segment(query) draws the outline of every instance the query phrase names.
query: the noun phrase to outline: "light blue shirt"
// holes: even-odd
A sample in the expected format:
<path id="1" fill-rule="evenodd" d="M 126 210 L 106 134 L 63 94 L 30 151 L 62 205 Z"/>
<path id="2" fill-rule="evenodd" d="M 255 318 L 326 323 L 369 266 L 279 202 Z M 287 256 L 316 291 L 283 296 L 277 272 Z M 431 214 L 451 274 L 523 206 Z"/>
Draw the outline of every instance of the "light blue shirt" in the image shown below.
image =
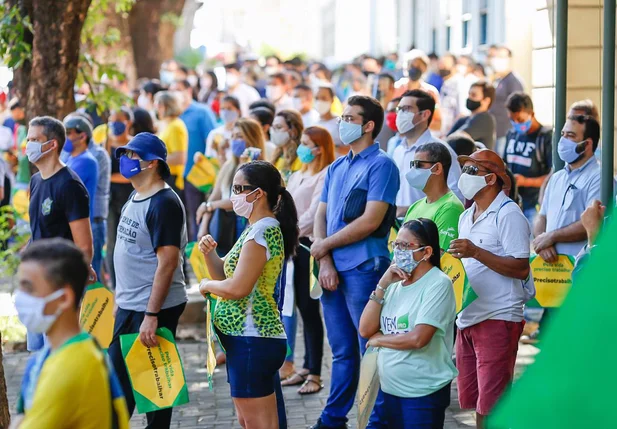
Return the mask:
<path id="1" fill-rule="evenodd" d="M 574 171 L 569 165 L 554 174 L 550 179 L 545 192 L 541 207 L 540 214 L 546 216 L 546 233 L 560 229 L 579 221 L 584 210 L 595 200 L 600 198 L 601 174 L 600 164 L 593 155 L 585 164 Z M 556 243 L 555 247 L 558 254 L 576 256 L 586 244 L 586 239 L 576 242 Z"/>
<path id="2" fill-rule="evenodd" d="M 367 191 L 367 203 L 371 201 L 381 201 L 393 205 L 400 185 L 398 168 L 385 152 L 380 149 L 379 144 L 375 143 L 354 157 L 352 152 L 345 156 L 338 158 L 328 169 L 320 202 L 327 203 L 326 219 L 327 223 L 327 235 L 331 236 L 348 225 L 343 220 L 345 203 L 351 191 L 355 189 L 362 189 Z M 337 272 L 350 270 L 360 265 L 369 259 L 383 256 L 389 259 L 389 252 L 387 244 L 388 235 L 382 238 L 370 237 L 343 247 L 332 250 L 332 255 Z"/>
<path id="3" fill-rule="evenodd" d="M 180 119 L 184 122 L 187 128 L 189 141 L 188 145 L 187 160 L 184 172 L 184 177 L 187 177 L 194 163 L 194 159 L 195 153 L 199 152 L 205 155 L 206 149 L 206 141 L 210 132 L 216 128 L 216 124 L 213 113 L 209 107 L 203 104 L 199 103 L 193 101 L 185 111 L 180 115 Z"/>

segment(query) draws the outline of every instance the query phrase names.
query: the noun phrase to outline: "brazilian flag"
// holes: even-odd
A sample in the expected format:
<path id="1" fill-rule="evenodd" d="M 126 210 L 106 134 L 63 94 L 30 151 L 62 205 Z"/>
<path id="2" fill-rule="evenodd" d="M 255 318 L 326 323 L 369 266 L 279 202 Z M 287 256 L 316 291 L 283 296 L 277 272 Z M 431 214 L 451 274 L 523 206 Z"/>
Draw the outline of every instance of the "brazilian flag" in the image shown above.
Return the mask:
<path id="1" fill-rule="evenodd" d="M 198 152 L 194 163 L 186 178 L 186 180 L 202 192 L 207 193 L 211 191 L 215 183 L 216 178 L 220 168 L 218 159 L 211 157 L 207 157 L 199 153 Z"/>

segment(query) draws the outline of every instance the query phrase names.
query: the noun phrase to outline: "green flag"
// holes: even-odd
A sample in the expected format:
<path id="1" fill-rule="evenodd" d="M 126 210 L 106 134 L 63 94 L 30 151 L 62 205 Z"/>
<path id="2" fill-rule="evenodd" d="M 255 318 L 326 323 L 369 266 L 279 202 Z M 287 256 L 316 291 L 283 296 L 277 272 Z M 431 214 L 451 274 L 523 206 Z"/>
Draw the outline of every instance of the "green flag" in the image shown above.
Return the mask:
<path id="1" fill-rule="evenodd" d="M 613 223 L 608 226 L 598 241 L 599 245 L 575 278 L 570 292 L 546 329 L 542 344 L 542 352 L 538 355 L 535 363 L 531 365 L 498 404 L 487 425 L 488 429 L 563 429 L 596 428 L 600 429 L 617 427 L 617 420 L 611 411 L 614 404 L 614 387 L 617 383 L 617 374 L 614 370 L 617 353 L 617 343 L 612 336 L 613 329 L 617 324 L 617 287 L 611 273 L 615 258 L 614 244 L 617 238 L 617 225 Z"/>

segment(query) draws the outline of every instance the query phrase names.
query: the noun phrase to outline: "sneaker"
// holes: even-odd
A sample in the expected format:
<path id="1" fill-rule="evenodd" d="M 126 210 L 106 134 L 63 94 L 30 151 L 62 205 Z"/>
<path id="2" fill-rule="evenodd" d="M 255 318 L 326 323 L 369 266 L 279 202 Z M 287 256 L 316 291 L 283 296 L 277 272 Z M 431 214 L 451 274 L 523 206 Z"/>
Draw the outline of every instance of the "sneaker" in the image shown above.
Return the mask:
<path id="1" fill-rule="evenodd" d="M 348 425 L 344 424 L 339 426 L 326 426 L 326 425 L 322 423 L 321 418 L 316 422 L 317 423 L 309 428 L 312 429 L 348 429 Z"/>

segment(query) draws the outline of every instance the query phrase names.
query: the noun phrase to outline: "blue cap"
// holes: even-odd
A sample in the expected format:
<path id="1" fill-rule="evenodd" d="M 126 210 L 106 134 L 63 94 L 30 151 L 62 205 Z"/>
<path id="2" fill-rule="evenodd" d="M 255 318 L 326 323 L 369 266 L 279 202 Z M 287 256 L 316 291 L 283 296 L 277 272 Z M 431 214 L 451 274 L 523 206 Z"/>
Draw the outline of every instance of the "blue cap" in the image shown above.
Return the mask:
<path id="1" fill-rule="evenodd" d="M 119 159 L 123 155 L 129 150 L 135 152 L 143 161 L 150 161 L 157 160 L 162 162 L 166 169 L 163 179 L 165 179 L 170 176 L 170 172 L 169 167 L 166 162 L 167 154 L 167 150 L 163 141 L 154 134 L 146 132 L 142 132 L 133 137 L 133 138 L 127 145 L 117 148 L 114 155 Z"/>

